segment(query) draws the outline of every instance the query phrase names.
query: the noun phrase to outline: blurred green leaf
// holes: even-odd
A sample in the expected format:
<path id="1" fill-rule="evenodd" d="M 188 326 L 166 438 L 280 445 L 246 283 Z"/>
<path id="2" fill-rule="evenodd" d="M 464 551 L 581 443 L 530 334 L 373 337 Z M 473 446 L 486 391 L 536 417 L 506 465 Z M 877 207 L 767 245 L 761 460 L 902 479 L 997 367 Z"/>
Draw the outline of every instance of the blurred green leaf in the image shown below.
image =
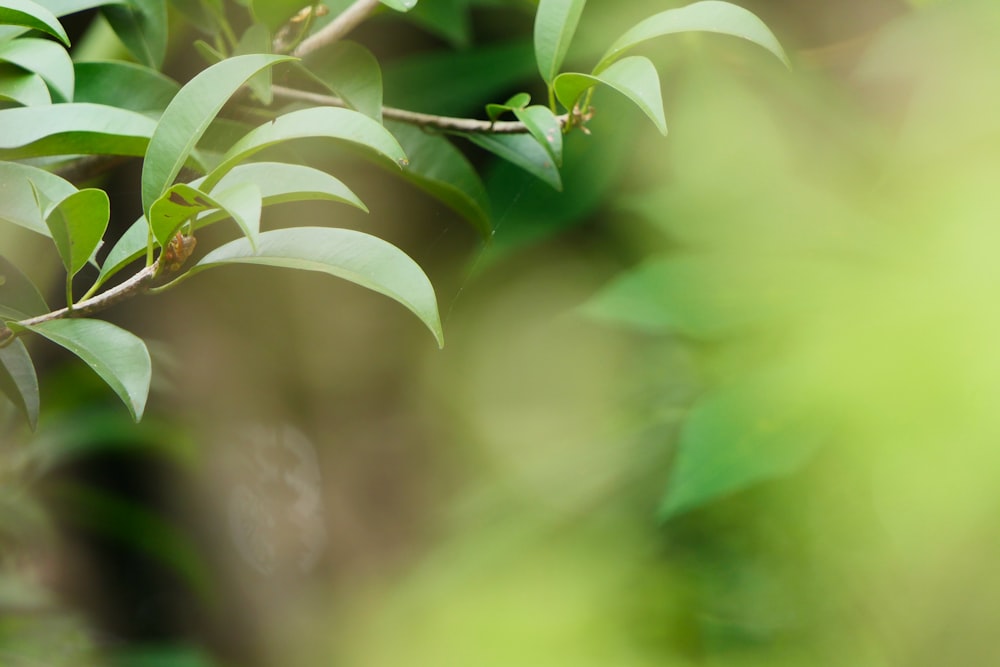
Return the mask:
<path id="1" fill-rule="evenodd" d="M 0 254 L 0 311 L 0 319 L 10 319 L 17 320 L 24 319 L 49 312 L 49 308 L 37 287 L 12 263 L 5 257 Z"/>
<path id="2" fill-rule="evenodd" d="M 460 49 L 467 48 L 471 41 L 472 33 L 468 12 L 468 0 L 433 0 L 417 4 L 408 14 L 408 18 L 415 23 L 446 40 L 454 47 Z"/>
<path id="3" fill-rule="evenodd" d="M 556 167 L 562 166 L 562 152 L 563 138 L 562 127 L 559 121 L 548 107 L 540 105 L 536 105 L 513 110 L 515 117 L 525 125 L 531 135 L 552 157 Z"/>
<path id="4" fill-rule="evenodd" d="M 207 269 L 230 264 L 256 264 L 322 272 L 350 281 L 394 299 L 416 314 L 434 335 L 439 345 L 443 345 L 443 336 L 433 287 L 421 268 L 403 252 L 383 239 L 352 230 L 310 227 L 298 227 L 261 233 L 256 254 L 246 239 L 238 239 L 212 250 L 185 275 L 190 276 Z"/>
<path id="5" fill-rule="evenodd" d="M 72 184 L 58 176 L 47 171 L 29 165 L 7 162 L 0 162 L 0 220 L 19 225 L 45 236 L 51 236 L 44 219 L 44 205 L 35 197 L 35 189 L 50 201 L 60 201 L 77 190 Z"/>
<path id="6" fill-rule="evenodd" d="M 31 72 L 21 71 L 13 68 L 0 71 L 0 99 L 10 100 L 24 106 L 34 106 L 51 104 L 50 92 L 43 79 L 39 76 Z"/>
<path id="7" fill-rule="evenodd" d="M 500 134 L 468 133 L 460 135 L 479 146 L 518 166 L 541 180 L 557 191 L 562 191 L 562 182 L 553 157 L 534 137 L 526 134 Z"/>
<path id="8" fill-rule="evenodd" d="M 107 195 L 102 189 L 92 188 L 78 191 L 70 195 L 58 203 L 46 217 L 46 221 L 60 256 L 70 276 L 74 275 L 85 265 L 99 246 L 110 217 L 110 203 Z"/>
<path id="9" fill-rule="evenodd" d="M 41 76 L 54 92 L 61 96 L 61 101 L 74 101 L 74 77 L 73 64 L 66 49 L 49 39 L 21 38 L 4 43 L 0 43 L 0 61 L 10 63 Z"/>
<path id="10" fill-rule="evenodd" d="M 9 159 L 55 155 L 83 155 L 96 154 L 142 156 L 157 124 L 144 115 L 110 106 L 85 103 L 68 103 L 26 108 L 0 109 L 0 158 Z"/>
<path id="11" fill-rule="evenodd" d="M 271 54 L 271 34 L 267 27 L 261 24 L 254 24 L 249 27 L 241 37 L 233 53 L 234 56 L 253 54 Z M 256 98 L 265 105 L 270 105 L 273 100 L 273 96 L 271 88 L 272 76 L 270 68 L 266 68 L 249 78 L 247 84 Z"/>
<path id="12" fill-rule="evenodd" d="M 15 406 L 25 417 L 32 430 L 36 429 L 39 410 L 39 393 L 37 376 L 33 364 L 26 348 L 21 340 L 16 339 L 4 347 L 0 347 L 0 389 Z"/>
<path id="13" fill-rule="evenodd" d="M 151 378 L 151 360 L 147 349 L 141 338 L 105 321 L 81 318 L 77 319 L 58 319 L 24 327 L 44 337 L 68 350 L 79 357 L 102 378 L 123 401 L 136 422 L 141 419 L 148 395 Z"/>
<path id="14" fill-rule="evenodd" d="M 534 48 L 539 71 L 546 83 L 550 84 L 559 72 L 587 0 L 540 0 L 534 24 Z"/>
<path id="15" fill-rule="evenodd" d="M 317 80 L 354 109 L 381 122 L 383 93 L 381 69 L 374 55 L 366 48 L 354 42 L 341 41 L 323 50 L 319 57 L 307 59 L 305 63 L 307 70 Z"/>
<path id="16" fill-rule="evenodd" d="M 789 61 L 781 45 L 768 27 L 752 12 L 733 4 L 716 0 L 704 0 L 681 8 L 666 10 L 639 22 L 616 40 L 594 68 L 595 75 L 606 69 L 629 49 L 650 39 L 670 34 L 698 31 L 711 32 L 739 37 L 750 41 L 768 50 L 788 66 Z"/>
<path id="17" fill-rule="evenodd" d="M 660 87 L 659 76 L 654 65 L 649 59 L 639 56 L 626 57 L 614 63 L 597 75 L 590 75 L 575 73 L 564 73 L 559 75 L 554 82 L 555 92 L 561 104 L 568 109 L 572 109 L 582 94 L 589 88 L 599 83 L 603 83 L 615 89 L 633 101 L 653 122 L 661 134 L 666 135 L 667 130 Z"/>
<path id="18" fill-rule="evenodd" d="M 161 113 L 181 88 L 174 80 L 158 72 L 142 65 L 120 61 L 93 61 L 76 63 L 75 70 L 76 87 L 74 101 L 112 106 L 142 113 Z"/>
<path id="19" fill-rule="evenodd" d="M 254 17 L 262 27 L 273 32 L 279 29 L 301 10 L 310 4 L 301 0 L 252 0 L 248 5 Z"/>
<path id="20" fill-rule="evenodd" d="M 0 24 L 7 25 L 20 26 L 36 30 L 52 35 L 69 47 L 69 40 L 62 26 L 54 14 L 44 7 L 30 0 L 0 0 Z"/>
<path id="21" fill-rule="evenodd" d="M 414 8 L 417 4 L 418 0 L 380 0 L 381 3 L 394 10 L 405 13 Z"/>
<path id="22" fill-rule="evenodd" d="M 232 58 L 212 66 L 197 75 L 181 89 L 164 112 L 150 140 L 142 171 L 142 197 L 144 213 L 148 214 L 153 202 L 170 186 L 202 135 L 230 96 L 254 74 L 262 69 L 291 59 L 283 56 L 255 54 Z"/>
<path id="23" fill-rule="evenodd" d="M 128 0 L 121 4 L 108 5 L 102 8 L 102 12 L 119 38 L 140 63 L 158 70 L 162 65 L 167 50 L 167 21 L 166 0 Z"/>

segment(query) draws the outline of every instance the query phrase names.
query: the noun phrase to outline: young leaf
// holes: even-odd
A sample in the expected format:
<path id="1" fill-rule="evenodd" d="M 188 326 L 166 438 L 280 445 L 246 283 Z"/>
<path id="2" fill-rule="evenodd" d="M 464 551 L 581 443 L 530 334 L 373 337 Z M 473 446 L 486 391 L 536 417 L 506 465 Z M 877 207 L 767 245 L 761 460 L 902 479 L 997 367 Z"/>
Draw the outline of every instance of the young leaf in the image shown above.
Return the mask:
<path id="1" fill-rule="evenodd" d="M 9 69 L 15 71 L 0 70 L 0 99 L 12 101 L 24 106 L 51 105 L 51 99 L 49 90 L 42 78 L 33 72 L 17 71 L 15 67 Z"/>
<path id="2" fill-rule="evenodd" d="M 556 166 L 562 166 L 562 144 L 563 138 L 561 125 L 559 121 L 548 107 L 540 105 L 535 105 L 521 109 L 513 109 L 516 118 L 523 123 L 530 133 L 549 153 L 552 157 Z"/>
<path id="3" fill-rule="evenodd" d="M 561 177 L 551 154 L 533 136 L 522 134 L 498 134 L 468 133 L 461 136 L 525 170 L 546 183 L 555 190 L 562 191 Z"/>
<path id="4" fill-rule="evenodd" d="M 297 227 L 261 233 L 256 254 L 246 239 L 238 239 L 213 250 L 185 275 L 192 275 L 206 269 L 229 264 L 256 264 L 323 272 L 350 281 L 394 299 L 416 314 L 434 335 L 439 345 L 443 345 L 443 336 L 433 287 L 419 266 L 403 252 L 388 242 L 354 230 L 310 227 Z"/>
<path id="5" fill-rule="evenodd" d="M 516 109 L 520 110 L 526 107 L 530 102 L 530 95 L 527 93 L 518 93 L 511 97 L 504 104 L 486 104 L 487 115 L 492 122 L 496 122 L 503 114 L 509 111 L 512 112 Z"/>
<path id="6" fill-rule="evenodd" d="M 167 13 L 165 0 L 127 0 L 125 4 L 104 6 L 101 11 L 119 38 L 140 63 L 158 70 L 162 65 L 166 53 L 167 43 Z"/>
<path id="7" fill-rule="evenodd" d="M 50 310 L 36 286 L 17 267 L 4 257 L 0 255 L 0 320 L 19 320 L 43 314 Z"/>
<path id="8" fill-rule="evenodd" d="M 101 189 L 92 188 L 78 191 L 59 202 L 47 216 L 46 221 L 60 256 L 69 275 L 73 276 L 85 265 L 98 247 L 108 224 L 110 213 L 110 204 L 107 194 Z"/>
<path id="9" fill-rule="evenodd" d="M 232 217 L 241 228 L 246 236 L 254 243 L 259 227 L 261 199 L 259 191 L 253 183 L 240 183 L 235 185 L 226 193 L 210 195 L 188 184 L 176 184 L 167 190 L 151 207 L 149 221 L 154 237 L 161 247 L 165 247 L 185 222 L 191 221 L 201 212 L 217 209 L 222 211 L 220 218 Z"/>
<path id="10" fill-rule="evenodd" d="M 317 80 L 354 109 L 381 122 L 383 95 L 381 69 L 374 55 L 366 48 L 354 42 L 342 41 L 322 50 L 321 57 L 309 58 L 304 63 L 309 73 Z"/>
<path id="11" fill-rule="evenodd" d="M 110 386 L 126 405 L 135 421 L 141 420 L 147 399 L 151 380 L 151 360 L 145 344 L 140 338 L 112 324 L 99 320 L 81 318 L 52 320 L 24 327 L 65 348 L 82 359 Z"/>
<path id="12" fill-rule="evenodd" d="M 54 36 L 67 46 L 70 45 L 68 37 L 60 23 L 54 14 L 44 7 L 30 0 L 0 0 L 0 25 L 7 25 L 20 26 L 37 30 Z"/>
<path id="13" fill-rule="evenodd" d="M 381 3 L 394 10 L 400 12 L 407 12 L 417 5 L 418 0 L 380 0 Z"/>
<path id="14" fill-rule="evenodd" d="M 66 49 L 51 40 L 24 37 L 0 44 L 0 61 L 7 62 L 39 75 L 63 101 L 74 101 L 74 77 L 73 64 Z"/>
<path id="15" fill-rule="evenodd" d="M 562 105 L 569 109 L 573 108 L 581 94 L 589 88 L 599 83 L 603 83 L 615 89 L 633 101 L 653 122 L 662 135 L 667 135 L 667 129 L 664 114 L 658 73 L 651 60 L 640 56 L 631 56 L 615 62 L 599 74 L 591 75 L 572 73 L 559 74 L 554 83 L 555 92 Z"/>
<path id="16" fill-rule="evenodd" d="M 534 43 L 536 58 L 539 70 L 544 81 L 549 85 L 559 72 L 575 31 L 586 0 L 540 0 L 534 23 Z"/>
<path id="17" fill-rule="evenodd" d="M 15 406 L 26 418 L 32 431 L 36 428 L 39 410 L 39 392 L 37 376 L 33 364 L 25 346 L 21 340 L 16 339 L 4 347 L 0 347 L 0 389 Z"/>
<path id="18" fill-rule="evenodd" d="M 143 154 L 156 125 L 155 121 L 135 112 L 102 105 L 82 103 L 71 103 L 28 108 L 0 109 L 0 158 L 11 159 L 56 155 L 102 154 L 139 156 Z"/>
<path id="19" fill-rule="evenodd" d="M 284 56 L 254 54 L 235 57 L 214 65 L 200 73 L 181 89 L 164 112 L 150 140 L 143 166 L 141 188 L 144 213 L 148 214 L 153 202 L 166 191 L 192 152 L 197 142 L 228 99 L 245 81 L 262 69 L 292 59 Z"/>
<path id="20" fill-rule="evenodd" d="M 161 113 L 181 88 L 176 82 L 155 70 L 138 64 L 121 61 L 93 61 L 74 64 L 76 84 L 74 101 L 106 105 L 143 113 Z"/>
<path id="21" fill-rule="evenodd" d="M 10 222 L 46 236 L 51 236 L 44 219 L 42 207 L 33 192 L 36 188 L 48 201 L 60 201 L 77 190 L 72 184 L 58 176 L 47 171 L 28 165 L 0 161 L 0 221 Z"/>
<path id="22" fill-rule="evenodd" d="M 204 181 L 204 187 L 210 190 L 232 168 L 252 155 L 274 144 L 301 138 L 325 137 L 349 142 L 375 151 L 401 166 L 407 163 L 406 157 L 398 142 L 384 127 L 374 120 L 353 110 L 329 107 L 317 107 L 291 112 L 251 131 L 231 148 Z"/>
<path id="23" fill-rule="evenodd" d="M 644 41 L 669 34 L 697 31 L 710 32 L 736 36 L 750 41 L 770 51 L 784 63 L 789 66 L 788 58 L 777 39 L 766 25 L 752 12 L 733 4 L 716 0 L 704 0 L 684 7 L 664 11 L 642 21 L 634 26 L 613 43 L 594 69 L 595 75 L 607 68 L 628 50 Z"/>

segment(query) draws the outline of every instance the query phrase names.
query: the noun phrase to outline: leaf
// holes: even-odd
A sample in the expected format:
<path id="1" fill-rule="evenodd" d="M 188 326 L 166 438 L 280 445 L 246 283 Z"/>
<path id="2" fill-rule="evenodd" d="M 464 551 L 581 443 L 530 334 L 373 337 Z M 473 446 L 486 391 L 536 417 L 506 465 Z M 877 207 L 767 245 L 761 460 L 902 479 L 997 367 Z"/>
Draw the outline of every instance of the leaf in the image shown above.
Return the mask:
<path id="1" fill-rule="evenodd" d="M 140 338 L 112 324 L 100 320 L 82 319 L 58 319 L 23 327 L 63 347 L 82 359 L 110 386 L 126 405 L 135 421 L 141 420 L 148 396 L 151 378 L 151 360 L 145 344 Z"/>
<path id="2" fill-rule="evenodd" d="M 20 26 L 44 32 L 58 38 L 66 47 L 70 45 L 68 37 L 59 21 L 48 9 L 30 0 L 0 0 L 0 25 L 9 25 Z"/>
<path id="3" fill-rule="evenodd" d="M 215 35 L 221 30 L 220 17 L 222 13 L 221 3 L 214 0 L 203 1 L 199 0 L 170 0 L 170 5 L 182 14 L 186 20 L 187 24 L 208 35 Z"/>
<path id="4" fill-rule="evenodd" d="M 600 74 L 590 75 L 575 73 L 565 73 L 558 76 L 554 83 L 555 92 L 561 104 L 568 109 L 572 109 L 583 92 L 598 83 L 603 83 L 613 88 L 633 101 L 653 122 L 662 135 L 666 135 L 667 131 L 660 88 L 659 77 L 655 67 L 649 59 L 639 56 L 631 56 L 615 62 Z"/>
<path id="5" fill-rule="evenodd" d="M 27 108 L 0 109 L 0 158 L 9 159 L 55 155 L 74 155 L 95 154 L 139 156 L 143 154 L 156 125 L 155 121 L 135 112 L 104 105 L 81 103 L 69 103 Z"/>
<path id="6" fill-rule="evenodd" d="M 594 69 L 595 74 L 607 68 L 628 50 L 647 40 L 670 34 L 697 31 L 710 32 L 740 37 L 767 49 L 788 66 L 789 60 L 777 39 L 766 25 L 753 13 L 734 4 L 713 0 L 704 0 L 684 7 L 663 11 L 636 24 L 613 43 Z"/>
<path id="7" fill-rule="evenodd" d="M 34 73 L 21 71 L 12 68 L 0 70 L 0 98 L 12 101 L 25 106 L 47 105 L 51 103 L 49 90 L 42 78 Z"/>
<path id="8" fill-rule="evenodd" d="M 254 24 L 249 27 L 241 37 L 234 51 L 234 56 L 258 53 L 267 54 L 271 52 L 271 36 L 267 27 L 260 24 Z M 265 105 L 270 105 L 273 100 L 271 86 L 272 80 L 270 68 L 266 68 L 249 78 L 247 84 L 256 98 Z"/>
<path id="9" fill-rule="evenodd" d="M 518 93 L 511 97 L 504 104 L 486 104 L 487 115 L 492 122 L 496 122 L 504 113 L 514 111 L 514 109 L 522 109 L 530 103 L 530 95 L 527 93 Z"/>
<path id="10" fill-rule="evenodd" d="M 256 255 L 246 239 L 238 239 L 213 250 L 194 266 L 186 275 L 192 275 L 206 269 L 229 264 L 256 264 L 323 272 L 350 281 L 394 299 L 416 314 L 435 336 L 439 346 L 443 346 L 443 336 L 433 287 L 419 266 L 403 252 L 391 244 L 373 236 L 352 230 L 314 227 L 297 227 L 260 233 Z"/>
<path id="11" fill-rule="evenodd" d="M 167 13 L 165 0 L 128 0 L 125 4 L 104 6 L 102 10 L 103 14 L 119 38 L 140 63 L 155 69 L 162 67 L 167 47 Z"/>
<path id="12" fill-rule="evenodd" d="M 539 71 L 544 81 L 550 85 L 559 72 L 575 31 L 586 0 L 540 0 L 534 23 L 534 48 Z"/>
<path id="13" fill-rule="evenodd" d="M 262 69 L 292 59 L 284 56 L 254 54 L 235 57 L 212 66 L 198 74 L 179 91 L 162 115 L 150 140 L 142 172 L 142 199 L 144 212 L 148 214 L 153 202 L 169 187 L 192 152 L 197 142 L 228 99 L 251 76 Z"/>
<path id="14" fill-rule="evenodd" d="M 74 99 L 74 75 L 73 64 L 66 49 L 50 40 L 31 38 L 20 38 L 4 43 L 0 43 L 0 61 L 10 63 L 41 76 L 53 91 L 61 97 L 61 101 L 70 101 Z"/>
<path id="15" fill-rule="evenodd" d="M 110 204 L 107 194 L 101 189 L 92 188 L 78 191 L 70 195 L 58 203 L 47 216 L 46 221 L 60 256 L 70 276 L 75 275 L 87 262 L 98 248 L 108 223 L 110 215 Z"/>
<path id="16" fill-rule="evenodd" d="M 562 183 L 552 155 L 532 136 L 524 134 L 500 134 L 468 133 L 461 136 L 532 174 L 557 191 L 562 191 Z"/>
<path id="17" fill-rule="evenodd" d="M 233 146 L 205 179 L 204 186 L 211 191 L 217 181 L 238 163 L 269 146 L 295 139 L 321 137 L 341 140 L 371 149 L 401 166 L 407 163 L 406 157 L 398 142 L 382 125 L 370 118 L 353 110 L 329 107 L 317 107 L 291 112 L 281 116 L 271 122 L 254 129 Z"/>
<path id="18" fill-rule="evenodd" d="M 411 125 L 395 122 L 386 122 L 387 126 L 399 140 L 410 160 L 409 167 L 402 172 L 403 178 L 441 201 L 468 221 L 485 239 L 490 237 L 492 229 L 488 211 L 490 207 L 484 186 L 477 172 L 461 152 L 443 136 L 427 133 Z"/>
<path id="19" fill-rule="evenodd" d="M 390 8 L 396 11 L 405 13 L 414 8 L 417 4 L 418 0 L 380 0 L 381 3 Z"/>
<path id="20" fill-rule="evenodd" d="M 142 65 L 120 61 L 96 61 L 75 63 L 76 88 L 74 101 L 107 105 L 143 113 L 161 113 L 181 88 L 176 82 L 155 70 Z"/>
<path id="21" fill-rule="evenodd" d="M 47 171 L 32 166 L 8 162 L 0 162 L 0 220 L 21 226 L 48 237 L 50 233 L 44 219 L 42 207 L 36 198 L 33 189 L 37 189 L 48 201 L 60 201 L 77 190 L 72 184 L 58 176 Z"/>
<path id="22" fill-rule="evenodd" d="M 49 308 L 37 287 L 32 283 L 28 277 L 6 258 L 0 255 L 0 320 L 21 320 L 49 312 Z"/>
<path id="23" fill-rule="evenodd" d="M 221 193 L 210 195 L 188 184 L 175 184 L 151 206 L 150 226 L 157 241 L 164 248 L 184 223 L 192 219 L 199 213 L 219 208 L 222 213 L 217 219 L 231 217 L 254 245 L 259 229 L 261 202 L 260 190 L 252 183 L 238 183 Z"/>
<path id="24" fill-rule="evenodd" d="M 0 348 L 0 389 L 15 406 L 26 418 L 32 430 L 36 429 L 39 411 L 39 392 L 37 376 L 31 359 L 26 348 L 21 340 L 15 339 L 6 346 Z"/>
<path id="25" fill-rule="evenodd" d="M 144 215 L 134 222 L 118 240 L 106 256 L 96 283 L 98 287 L 128 264 L 142 256 L 146 252 L 148 240 L 149 225 Z"/>
<path id="26" fill-rule="evenodd" d="M 433 0 L 420 3 L 408 14 L 408 18 L 413 22 L 447 41 L 453 47 L 457 49 L 467 49 L 471 42 L 471 25 L 468 5 L 471 0 Z"/>
<path id="27" fill-rule="evenodd" d="M 332 92 L 343 99 L 350 107 L 376 120 L 381 122 L 383 97 L 381 69 L 374 55 L 366 48 L 354 42 L 342 41 L 322 50 L 321 57 L 307 58 L 304 64 L 311 75 Z"/>
<path id="28" fill-rule="evenodd" d="M 546 150 L 552 157 L 556 166 L 562 166 L 562 150 L 563 138 L 562 127 L 559 121 L 548 107 L 541 105 L 535 105 L 521 109 L 514 109 L 515 117 L 525 125 L 529 132 Z"/>
<path id="29" fill-rule="evenodd" d="M 310 4 L 301 0 L 253 0 L 247 4 L 257 22 L 272 31 L 276 31 L 289 21 L 300 10 Z"/>

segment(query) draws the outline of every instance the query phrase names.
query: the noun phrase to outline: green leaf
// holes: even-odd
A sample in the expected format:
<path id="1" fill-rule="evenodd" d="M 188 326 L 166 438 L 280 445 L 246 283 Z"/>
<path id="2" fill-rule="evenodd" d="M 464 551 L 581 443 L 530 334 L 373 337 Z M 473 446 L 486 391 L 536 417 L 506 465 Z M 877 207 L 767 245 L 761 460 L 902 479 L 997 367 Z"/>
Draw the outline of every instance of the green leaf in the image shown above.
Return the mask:
<path id="1" fill-rule="evenodd" d="M 150 223 L 155 239 L 164 248 L 181 226 L 201 212 L 218 209 L 222 212 L 218 219 L 232 217 L 254 245 L 259 229 L 261 202 L 260 190 L 253 184 L 244 182 L 233 185 L 226 191 L 211 195 L 189 184 L 175 184 L 151 206 Z"/>
<path id="2" fill-rule="evenodd" d="M 518 93 L 511 97 L 504 104 L 490 104 L 486 105 L 487 115 L 491 121 L 496 122 L 504 113 L 513 111 L 516 109 L 522 109 L 530 103 L 530 95 L 527 93 Z"/>
<path id="3" fill-rule="evenodd" d="M 418 0 L 380 0 L 381 3 L 390 8 L 396 11 L 405 13 L 414 8 L 417 4 Z"/>
<path id="4" fill-rule="evenodd" d="M 30 0 L 0 0 L 0 25 L 7 25 L 20 26 L 44 32 L 57 38 L 67 46 L 69 46 L 69 39 L 57 18 L 46 8 Z"/>
<path id="5" fill-rule="evenodd" d="M 559 121 L 548 107 L 541 105 L 535 105 L 526 108 L 513 110 L 516 118 L 523 123 L 530 133 L 546 150 L 552 157 L 556 166 L 562 166 L 562 148 L 563 140 L 562 127 Z"/>
<path id="6" fill-rule="evenodd" d="M 32 362 L 27 350 L 22 341 L 16 339 L 4 347 L 0 347 L 0 389 L 15 406 L 26 418 L 32 430 L 36 429 L 39 410 L 39 392 L 37 376 Z"/>
<path id="7" fill-rule="evenodd" d="M 28 277 L 6 258 L 0 255 L 0 320 L 22 320 L 49 312 L 49 308 L 37 287 L 32 283 Z"/>
<path id="8" fill-rule="evenodd" d="M 344 41 L 322 50 L 318 57 L 307 58 L 304 64 L 313 77 L 354 109 L 381 122 L 383 95 L 381 69 L 374 55 L 366 48 L 357 43 Z"/>
<path id="9" fill-rule="evenodd" d="M 399 140 L 410 160 L 409 167 L 402 172 L 403 178 L 441 201 L 468 221 L 486 239 L 492 234 L 492 228 L 489 215 L 490 204 L 484 186 L 477 172 L 461 152 L 443 136 L 425 132 L 411 125 L 395 122 L 386 122 L 387 126 Z"/>
<path id="10" fill-rule="evenodd" d="M 97 282 L 98 286 L 102 284 L 109 278 L 133 261 L 144 255 L 147 249 L 149 225 L 144 215 L 134 222 L 118 240 L 105 258 Z"/>
<path id="11" fill-rule="evenodd" d="M 50 233 L 44 219 L 43 207 L 33 194 L 36 188 L 48 201 L 59 201 L 67 197 L 77 190 L 71 183 L 52 173 L 29 165 L 7 162 L 0 162 L 0 220 L 16 224 L 48 237 Z"/>
<path id="12" fill-rule="evenodd" d="M 144 212 L 148 214 L 153 202 L 167 190 L 192 152 L 197 142 L 228 99 L 249 78 L 262 69 L 292 59 L 284 56 L 254 54 L 235 57 L 212 66 L 200 73 L 181 89 L 164 112 L 150 140 L 142 173 L 142 199 Z"/>
<path id="13" fill-rule="evenodd" d="M 63 347 L 79 357 L 99 375 L 125 403 L 135 421 L 141 420 L 148 396 L 151 377 L 151 360 L 147 349 L 142 339 L 110 323 L 92 319 L 59 319 L 23 327 Z"/>
<path id="14" fill-rule="evenodd" d="M 34 73 L 21 71 L 13 67 L 0 70 L 0 98 L 12 101 L 25 106 L 47 105 L 52 103 L 49 90 L 42 78 Z"/>
<path id="15" fill-rule="evenodd" d="M 208 35 L 216 35 L 221 29 L 220 17 L 223 12 L 221 3 L 214 0 L 170 0 L 170 5 L 182 14 L 186 20 L 187 24 Z"/>
<path id="16" fill-rule="evenodd" d="M 498 134 L 468 133 L 461 136 L 521 168 L 544 182 L 557 191 L 562 191 L 561 178 L 552 156 L 534 137 L 524 134 Z"/>
<path id="17" fill-rule="evenodd" d="M 295 139 L 323 137 L 345 141 L 373 150 L 401 166 L 407 163 L 406 156 L 396 139 L 378 122 L 353 110 L 329 107 L 317 107 L 291 112 L 253 130 L 231 148 L 203 182 L 209 191 L 233 167 L 259 151 L 279 143 Z"/>
<path id="18" fill-rule="evenodd" d="M 142 65 L 120 61 L 96 61 L 75 63 L 76 88 L 74 101 L 107 105 L 138 112 L 160 114 L 181 88 L 174 80 L 158 72 Z"/>
<path id="19" fill-rule="evenodd" d="M 303 8 L 310 4 L 301 0 L 252 0 L 248 5 L 255 19 L 266 28 L 276 32 Z"/>
<path id="20" fill-rule="evenodd" d="M 91 188 L 75 192 L 58 203 L 47 216 L 46 221 L 60 256 L 70 276 L 75 275 L 87 262 L 98 248 L 108 223 L 110 215 L 110 204 L 107 194 L 101 189 Z"/>
<path id="21" fill-rule="evenodd" d="M 666 135 L 667 131 L 663 108 L 659 77 L 655 67 L 649 59 L 639 56 L 631 56 L 623 59 L 612 64 L 600 74 L 590 75 L 575 73 L 565 73 L 558 76 L 554 83 L 555 92 L 561 104 L 568 109 L 572 109 L 583 92 L 598 83 L 603 83 L 613 88 L 633 101 L 654 123 L 661 134 Z"/>
<path id="22" fill-rule="evenodd" d="M 234 51 L 233 56 L 258 53 L 267 54 L 271 52 L 271 37 L 268 28 L 261 24 L 254 24 L 249 27 L 241 37 Z M 248 86 L 259 101 L 265 105 L 270 105 L 273 100 L 273 96 L 271 88 L 272 80 L 270 67 L 265 69 L 252 76 L 247 82 Z"/>
<path id="23" fill-rule="evenodd" d="M 433 0 L 420 3 L 408 14 L 408 18 L 413 22 L 445 40 L 453 47 L 457 49 L 467 49 L 471 42 L 472 32 L 468 5 L 471 0 Z"/>
<path id="24" fill-rule="evenodd" d="M 9 159 L 55 155 L 74 155 L 97 154 L 142 156 L 157 124 L 152 119 L 134 112 L 109 106 L 83 103 L 69 103 L 27 108 L 0 109 L 0 158 Z"/>
<path id="25" fill-rule="evenodd" d="M 74 75 L 73 64 L 65 48 L 48 39 L 21 38 L 0 44 L 0 61 L 10 63 L 41 76 L 54 92 L 61 96 L 61 101 L 70 101 L 74 99 Z"/>
<path id="26" fill-rule="evenodd" d="M 550 84 L 559 72 L 573 36 L 585 4 L 585 0 L 540 0 L 534 23 L 534 48 L 539 71 L 545 82 Z"/>
<path id="27" fill-rule="evenodd" d="M 157 70 L 162 66 L 167 46 L 167 13 L 165 0 L 128 0 L 125 4 L 104 6 L 101 11 L 119 38 L 139 62 Z"/>
<path id="28" fill-rule="evenodd" d="M 354 230 L 311 227 L 298 227 L 261 233 L 256 254 L 246 239 L 238 239 L 213 250 L 185 275 L 191 275 L 209 268 L 230 264 L 256 264 L 323 272 L 350 281 L 394 299 L 416 314 L 434 335 L 439 345 L 443 345 L 443 336 L 433 286 L 418 265 L 403 252 L 388 242 Z"/>
<path id="29" fill-rule="evenodd" d="M 750 41 L 770 51 L 784 63 L 789 66 L 788 58 L 777 39 L 766 25 L 753 13 L 736 5 L 715 0 L 704 0 L 681 8 L 667 10 L 650 17 L 635 25 L 614 42 L 594 69 L 594 73 L 598 73 L 608 67 L 628 50 L 647 40 L 670 34 L 696 31 L 711 32 L 739 37 Z"/>

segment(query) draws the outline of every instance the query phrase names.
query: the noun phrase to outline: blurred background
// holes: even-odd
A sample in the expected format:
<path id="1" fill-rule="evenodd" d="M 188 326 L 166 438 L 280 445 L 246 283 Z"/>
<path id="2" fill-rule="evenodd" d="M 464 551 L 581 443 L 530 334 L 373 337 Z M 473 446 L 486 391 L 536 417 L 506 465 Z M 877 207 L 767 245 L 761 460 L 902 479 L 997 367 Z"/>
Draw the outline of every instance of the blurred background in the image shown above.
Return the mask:
<path id="1" fill-rule="evenodd" d="M 175 290 L 109 312 L 110 318 L 153 342 L 155 392 L 138 427 L 95 376 L 58 350 L 36 343 L 45 410 L 37 433 L 29 434 L 12 417 L 0 433 L 0 663 L 13 665 L 564 666 L 986 665 L 995 662 L 994 630 L 1000 620 L 998 456 L 1000 244 L 1000 94 L 996 82 L 1000 6 L 991 1 L 746 0 L 790 51 L 791 71 L 749 43 L 715 35 L 683 35 L 642 47 L 661 72 L 670 135 L 666 139 L 610 89 L 597 92 L 590 134 L 568 134 L 561 194 L 515 167 L 469 149 L 490 197 L 495 233 L 488 244 L 452 210 L 383 171 L 303 147 L 311 163 L 334 165 L 372 211 L 368 216 L 327 203 L 277 207 L 263 223 L 273 228 L 295 220 L 367 230 L 402 247 L 427 271 L 437 291 L 447 343 L 440 351 L 415 317 L 387 299 L 322 276 L 249 268 L 205 274 Z M 413 17 L 380 15 L 355 33 L 383 62 L 387 103 L 423 111 L 482 117 L 482 106 L 526 89 L 542 100 L 530 46 L 533 3 L 423 0 Z M 567 64 L 587 68 L 620 33 L 645 16 L 682 3 L 590 0 Z M 0 246 L 26 258 L 33 277 L 59 291 L 56 257 L 28 236 L 0 227 Z M 104 179 L 123 230 L 138 208 L 138 164 L 126 163 Z M 181 80 L 204 65 L 176 49 L 166 71 Z M 85 13 L 75 29 L 95 31 Z"/>

